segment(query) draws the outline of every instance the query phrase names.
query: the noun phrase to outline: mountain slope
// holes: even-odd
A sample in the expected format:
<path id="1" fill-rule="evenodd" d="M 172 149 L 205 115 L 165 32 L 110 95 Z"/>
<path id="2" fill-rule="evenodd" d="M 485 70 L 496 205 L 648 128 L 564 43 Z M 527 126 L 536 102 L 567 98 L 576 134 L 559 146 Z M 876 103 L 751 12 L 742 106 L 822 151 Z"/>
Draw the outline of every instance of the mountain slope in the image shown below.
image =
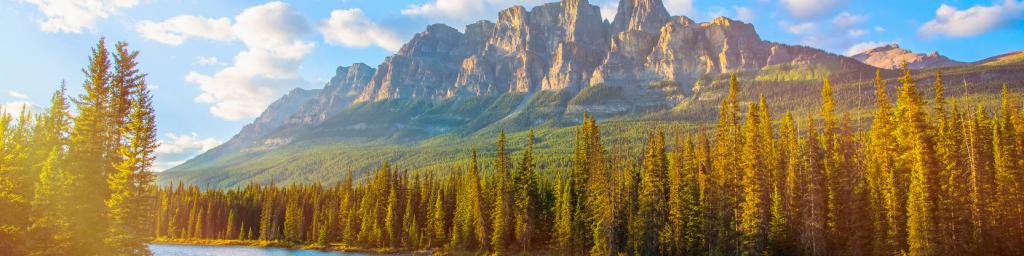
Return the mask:
<path id="1" fill-rule="evenodd" d="M 262 116 L 224 144 L 160 175 L 160 183 L 184 181 L 234 187 L 241 182 L 299 181 L 318 178 L 330 179 L 342 168 L 353 169 L 357 174 L 383 161 L 400 161 L 411 169 L 436 168 L 462 160 L 471 147 L 487 147 L 491 135 L 502 129 L 513 133 L 535 128 L 552 143 L 570 143 L 571 128 L 586 111 L 606 121 L 622 121 L 609 129 L 637 129 L 645 124 L 693 127 L 702 125 L 714 119 L 730 74 L 738 74 L 744 87 L 741 98 L 754 101 L 762 93 L 781 109 L 803 110 L 816 97 L 821 78 L 830 78 L 838 92 L 848 94 L 848 105 L 863 104 L 875 69 L 855 59 L 804 46 L 792 46 L 762 40 L 751 24 L 720 17 L 701 24 L 682 16 L 669 17 L 660 0 L 621 0 L 614 24 L 605 22 L 598 7 L 585 0 L 565 0 L 528 9 L 519 5 L 499 12 L 497 22 L 483 21 L 467 25 L 464 33 L 443 24 L 430 25 L 375 68 L 360 64 L 340 68 L 323 90 L 296 90 L 271 105 Z M 1010 65 L 985 74 L 991 76 L 1014 74 L 1018 67 Z M 977 70 L 953 71 L 968 80 Z M 539 159 L 540 164 L 550 161 L 552 169 L 560 165 L 557 159 Z M 630 131 L 618 139 L 635 139 Z M 896 72 L 884 71 L 886 78 L 896 76 Z"/>

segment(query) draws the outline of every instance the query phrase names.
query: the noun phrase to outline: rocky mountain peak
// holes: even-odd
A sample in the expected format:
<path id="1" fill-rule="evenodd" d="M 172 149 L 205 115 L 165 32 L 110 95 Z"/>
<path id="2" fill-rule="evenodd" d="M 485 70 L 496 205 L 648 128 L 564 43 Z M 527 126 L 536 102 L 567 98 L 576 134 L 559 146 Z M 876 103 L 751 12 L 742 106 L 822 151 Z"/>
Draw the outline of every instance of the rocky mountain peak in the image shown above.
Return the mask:
<path id="1" fill-rule="evenodd" d="M 406 56 L 421 56 L 425 57 L 448 54 L 457 47 L 463 35 L 457 30 L 445 24 L 434 24 L 427 27 L 424 31 L 417 34 L 406 44 L 402 47 L 398 54 Z"/>
<path id="2" fill-rule="evenodd" d="M 878 68 L 889 69 L 898 69 L 905 62 L 908 68 L 913 69 L 920 69 L 937 68 L 962 65 L 966 63 L 953 60 L 941 55 L 936 50 L 926 54 L 915 53 L 909 50 L 901 48 L 898 44 L 893 43 L 874 48 L 851 57 L 864 63 Z"/>
<path id="3" fill-rule="evenodd" d="M 643 31 L 651 33 L 656 33 L 670 18 L 670 16 L 661 0 L 621 0 L 618 6 L 618 10 L 612 25 L 612 34 L 615 35 L 622 31 L 635 30 Z"/>

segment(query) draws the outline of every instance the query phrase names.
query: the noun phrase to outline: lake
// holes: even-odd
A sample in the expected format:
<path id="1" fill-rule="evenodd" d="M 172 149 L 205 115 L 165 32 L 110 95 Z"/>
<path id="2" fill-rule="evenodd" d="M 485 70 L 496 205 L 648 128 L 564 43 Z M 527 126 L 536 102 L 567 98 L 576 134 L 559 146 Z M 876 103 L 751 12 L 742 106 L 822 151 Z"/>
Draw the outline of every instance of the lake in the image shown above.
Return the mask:
<path id="1" fill-rule="evenodd" d="M 299 250 L 279 248 L 242 246 L 215 246 L 193 245 L 163 244 L 150 244 L 149 249 L 157 256 L 220 256 L 224 255 L 255 256 L 367 256 L 372 254 L 324 251 L 312 250 Z"/>

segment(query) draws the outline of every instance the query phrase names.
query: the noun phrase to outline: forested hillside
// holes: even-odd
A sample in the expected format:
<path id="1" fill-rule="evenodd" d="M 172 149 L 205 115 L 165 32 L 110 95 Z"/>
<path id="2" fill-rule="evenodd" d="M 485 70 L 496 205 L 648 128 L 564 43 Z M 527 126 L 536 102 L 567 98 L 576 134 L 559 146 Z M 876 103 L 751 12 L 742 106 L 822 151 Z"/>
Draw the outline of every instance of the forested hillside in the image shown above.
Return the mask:
<path id="1" fill-rule="evenodd" d="M 919 55 L 890 45 L 851 58 L 806 46 L 784 44 L 763 39 L 753 24 L 723 17 L 702 21 L 670 15 L 662 0 L 619 0 L 614 17 L 603 17 L 599 7 L 586 0 L 563 0 L 530 7 L 515 6 L 499 11 L 492 20 L 477 21 L 460 30 L 444 24 L 429 25 L 376 67 L 359 63 L 338 67 L 333 78 L 320 89 L 295 89 L 274 102 L 258 118 L 225 143 L 158 175 L 158 183 L 165 185 L 181 182 L 223 188 L 241 187 L 249 182 L 287 184 L 317 181 L 340 181 L 342 173 L 351 169 L 359 180 L 385 160 L 396 164 L 400 169 L 418 172 L 467 163 L 471 148 L 494 149 L 490 140 L 501 130 L 522 138 L 530 128 L 537 131 L 537 150 L 550 158 L 537 159 L 539 165 L 551 169 L 569 168 L 564 160 L 570 153 L 561 146 L 571 143 L 572 126 L 578 125 L 584 112 L 595 116 L 611 134 L 606 138 L 635 153 L 641 147 L 631 141 L 642 140 L 646 129 L 653 126 L 690 131 L 711 126 L 720 112 L 718 103 L 728 95 L 729 76 L 736 75 L 741 81 L 737 102 L 757 102 L 762 95 L 773 107 L 772 114 L 779 116 L 786 110 L 801 116 L 816 110 L 817 89 L 824 78 L 833 83 L 838 106 L 849 111 L 855 121 L 871 117 L 874 65 L 883 68 L 882 77 L 889 85 L 897 82 L 899 64 L 906 62 L 919 81 L 930 82 L 932 74 L 941 70 L 950 82 L 949 96 L 973 95 L 961 101 L 992 106 L 1004 82 L 1015 95 L 1024 70 L 1019 53 L 1011 53 L 972 63 L 957 62 L 941 56 Z M 521 145 L 509 149 L 519 153 Z"/>
<path id="2" fill-rule="evenodd" d="M 1024 179 L 1024 117 L 1020 99 L 1003 86 L 995 107 L 971 93 L 949 98 L 949 92 L 959 89 L 936 72 L 926 84 L 905 69 L 893 88 L 877 72 L 871 90 L 873 104 L 868 117 L 858 118 L 842 102 L 828 79 L 819 84 L 814 111 L 783 113 L 769 100 L 741 101 L 741 82 L 732 77 L 715 126 L 697 128 L 652 126 L 641 131 L 642 140 L 614 140 L 621 131 L 610 131 L 588 114 L 566 135 L 568 143 L 550 146 L 568 153 L 557 156 L 566 168 L 541 168 L 537 160 L 554 156 L 534 150 L 534 132 L 509 137 L 499 130 L 493 149 L 481 150 L 492 156 L 485 161 L 471 145 L 469 160 L 415 173 L 399 167 L 403 163 L 384 161 L 360 183 L 349 170 L 340 183 L 247 185 L 227 190 L 180 184 L 159 189 L 154 235 L 165 241 L 235 240 L 335 248 L 375 248 L 383 250 L 434 249 L 442 252 L 545 253 L 568 255 L 610 255 L 619 253 L 645 255 L 894 255 L 1015 255 L 1024 253 L 1024 200 L 1020 193 Z M 522 147 L 521 153 L 509 153 L 511 147 Z"/>

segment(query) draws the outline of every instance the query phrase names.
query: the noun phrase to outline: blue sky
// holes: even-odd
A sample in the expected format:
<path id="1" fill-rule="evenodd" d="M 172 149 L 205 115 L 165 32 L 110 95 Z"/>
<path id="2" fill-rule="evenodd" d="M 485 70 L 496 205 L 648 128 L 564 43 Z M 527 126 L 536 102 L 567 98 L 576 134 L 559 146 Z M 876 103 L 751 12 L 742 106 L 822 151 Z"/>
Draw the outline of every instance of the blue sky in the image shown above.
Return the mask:
<path id="1" fill-rule="evenodd" d="M 159 170 L 171 166 L 225 141 L 260 113 L 266 105 L 293 88 L 319 88 L 332 77 L 336 66 L 360 62 L 375 66 L 415 33 L 432 23 L 445 23 L 457 28 L 480 19 L 494 20 L 498 10 L 515 5 L 531 6 L 556 0 L 326 0 L 283 2 L 251 1 L 77 0 L 9 0 L 0 2 L 0 33 L 6 36 L 0 42 L 0 102 L 8 109 L 27 103 L 33 110 L 47 107 L 49 96 L 63 78 L 73 94 L 80 93 L 83 76 L 80 70 L 86 63 L 89 50 L 101 36 L 113 41 L 127 41 L 133 49 L 140 50 L 141 67 L 153 87 L 160 131 Z M 721 15 L 753 23 L 762 38 L 771 41 L 812 46 L 843 55 L 892 42 L 917 52 L 936 51 L 959 61 L 971 61 L 1024 48 L 1024 0 L 916 0 L 886 1 L 818 0 L 756 0 L 750 1 L 664 0 L 671 14 L 688 16 L 699 22 Z M 606 19 L 612 19 L 618 0 L 590 0 L 601 7 Z"/>

